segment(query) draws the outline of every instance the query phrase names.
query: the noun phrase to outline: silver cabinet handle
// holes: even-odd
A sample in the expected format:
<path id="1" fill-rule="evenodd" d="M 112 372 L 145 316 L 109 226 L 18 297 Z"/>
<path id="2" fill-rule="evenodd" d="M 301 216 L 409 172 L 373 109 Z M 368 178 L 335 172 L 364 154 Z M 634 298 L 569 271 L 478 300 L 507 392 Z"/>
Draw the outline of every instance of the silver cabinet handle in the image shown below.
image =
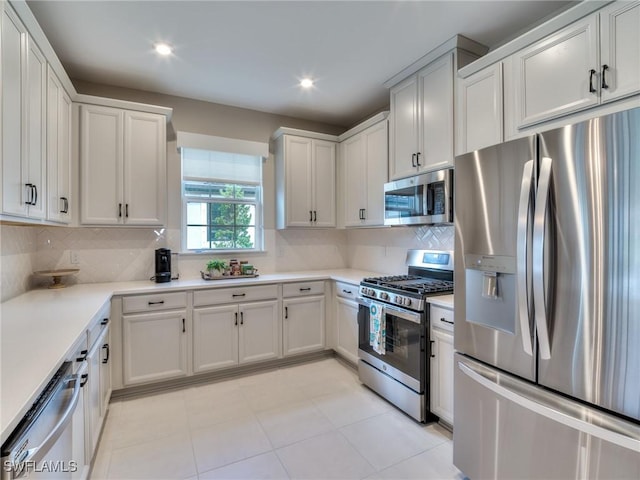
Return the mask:
<path id="1" fill-rule="evenodd" d="M 534 161 L 530 160 L 525 163 L 523 170 L 518 211 L 517 230 L 517 250 L 516 254 L 517 266 L 518 313 L 520 325 L 523 347 L 524 350 L 529 356 L 533 356 L 532 339 L 532 335 L 530 323 L 530 293 L 527 286 L 528 268 L 528 261 L 527 263 L 529 245 L 528 236 L 530 220 L 534 166 Z"/>
<path id="2" fill-rule="evenodd" d="M 533 266 L 533 291 L 535 315 L 535 323 L 538 336 L 540 351 L 540 359 L 551 359 L 550 342 L 547 321 L 547 315 L 546 294 L 544 282 L 545 276 L 544 256 L 545 246 L 545 232 L 548 201 L 552 169 L 552 158 L 543 157 L 541 163 L 534 219 L 532 260 Z"/>

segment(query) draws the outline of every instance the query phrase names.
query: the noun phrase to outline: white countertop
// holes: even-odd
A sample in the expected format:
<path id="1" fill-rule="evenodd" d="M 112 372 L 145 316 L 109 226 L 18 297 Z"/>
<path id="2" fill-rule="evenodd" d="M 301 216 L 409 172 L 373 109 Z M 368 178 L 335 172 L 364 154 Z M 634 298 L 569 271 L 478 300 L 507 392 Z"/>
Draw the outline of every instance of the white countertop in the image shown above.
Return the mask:
<path id="1" fill-rule="evenodd" d="M 452 309 L 454 308 L 454 294 L 448 295 L 439 295 L 428 297 L 427 300 L 428 303 L 447 308 Z"/>
<path id="2" fill-rule="evenodd" d="M 72 353 L 71 349 L 96 316 L 114 295 L 151 293 L 159 291 L 166 291 L 207 288 L 221 288 L 233 286 L 315 280 L 335 280 L 357 285 L 364 277 L 381 275 L 379 273 L 359 270 L 341 269 L 333 270 L 294 272 L 266 274 L 253 278 L 206 281 L 201 279 L 179 280 L 161 284 L 143 281 L 90 284 L 80 284 L 57 290 L 47 289 L 33 290 L 1 304 L 0 327 L 0 443 L 4 441 L 28 409 L 51 376 Z"/>

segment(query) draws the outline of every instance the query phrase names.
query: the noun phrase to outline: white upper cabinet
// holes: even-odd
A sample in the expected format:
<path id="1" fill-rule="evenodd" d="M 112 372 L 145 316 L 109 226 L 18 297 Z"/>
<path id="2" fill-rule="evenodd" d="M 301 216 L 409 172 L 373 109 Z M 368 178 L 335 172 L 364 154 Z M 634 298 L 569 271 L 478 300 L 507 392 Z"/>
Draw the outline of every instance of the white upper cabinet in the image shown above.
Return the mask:
<path id="1" fill-rule="evenodd" d="M 389 134 L 390 140 L 389 176 L 391 180 L 415 175 L 417 167 L 415 159 L 419 150 L 418 141 L 418 119 L 419 109 L 418 80 L 417 75 L 413 75 L 390 89 L 390 117 Z"/>
<path id="2" fill-rule="evenodd" d="M 601 77 L 600 81 L 602 102 L 608 102 L 623 97 L 640 93 L 640 2 L 616 2 L 606 7 L 600 12 L 601 70 Z"/>
<path id="3" fill-rule="evenodd" d="M 453 93 L 454 89 L 454 53 L 450 52 L 439 58 L 415 74 L 390 89 L 390 146 L 389 175 L 390 181 L 424 172 L 452 166 L 454 155 Z"/>
<path id="4" fill-rule="evenodd" d="M 640 93 L 640 2 L 615 2 L 602 10 L 574 23 L 513 55 L 512 61 L 515 101 L 515 127 L 519 129 L 601 104 Z"/>
<path id="5" fill-rule="evenodd" d="M 99 225 L 164 225 L 166 208 L 166 118 L 162 115 L 95 105 L 80 105 L 81 223 Z"/>
<path id="6" fill-rule="evenodd" d="M 71 218 L 71 159 L 72 133 L 72 103 L 69 96 L 62 86 L 59 80 L 51 68 L 49 68 L 47 83 L 47 178 L 47 190 L 48 194 L 47 205 L 47 219 L 56 222 L 69 223 Z"/>
<path id="7" fill-rule="evenodd" d="M 296 135 L 281 134 L 275 138 L 276 146 L 277 229 L 292 227 L 336 227 L 336 145 L 335 141 Z"/>
<path id="8" fill-rule="evenodd" d="M 418 72 L 420 100 L 419 117 L 419 147 L 416 159 L 419 172 L 436 170 L 453 166 L 454 156 L 454 53 L 452 52 L 440 58 L 422 70 Z"/>
<path id="9" fill-rule="evenodd" d="M 593 15 L 586 19 L 575 23 L 553 35 L 515 54 L 513 62 L 515 83 L 516 117 L 519 128 L 598 104 L 598 80 L 597 17 Z"/>
<path id="10" fill-rule="evenodd" d="M 1 49 L 2 69 L 2 213 L 10 215 L 40 219 L 46 218 L 46 107 L 47 63 L 44 56 L 14 12 L 3 1 L 2 10 Z"/>
<path id="11" fill-rule="evenodd" d="M 384 225 L 384 203 L 383 192 L 384 184 L 387 180 L 388 154 L 388 123 L 385 114 L 380 114 L 381 120 L 362 131 L 345 139 L 340 145 L 341 185 L 343 202 L 341 206 L 344 220 L 344 227 L 370 226 Z"/>
<path id="12" fill-rule="evenodd" d="M 124 117 L 124 192 L 125 214 L 124 223 L 132 225 L 163 225 L 165 221 L 167 184 L 166 179 L 166 118 L 160 115 L 142 112 L 126 111 Z"/>
<path id="13" fill-rule="evenodd" d="M 457 155 L 499 143 L 503 141 L 503 94 L 502 63 L 498 62 L 468 77 L 458 81 L 457 106 Z"/>

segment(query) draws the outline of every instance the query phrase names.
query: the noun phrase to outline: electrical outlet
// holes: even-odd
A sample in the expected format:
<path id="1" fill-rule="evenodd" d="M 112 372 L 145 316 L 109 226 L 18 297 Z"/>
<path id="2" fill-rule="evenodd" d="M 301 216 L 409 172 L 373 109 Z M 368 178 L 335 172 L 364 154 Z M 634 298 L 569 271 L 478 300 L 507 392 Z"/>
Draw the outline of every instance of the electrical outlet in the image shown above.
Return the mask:
<path id="1" fill-rule="evenodd" d="M 70 251 L 70 262 L 71 264 L 76 265 L 80 263 L 78 251 Z"/>

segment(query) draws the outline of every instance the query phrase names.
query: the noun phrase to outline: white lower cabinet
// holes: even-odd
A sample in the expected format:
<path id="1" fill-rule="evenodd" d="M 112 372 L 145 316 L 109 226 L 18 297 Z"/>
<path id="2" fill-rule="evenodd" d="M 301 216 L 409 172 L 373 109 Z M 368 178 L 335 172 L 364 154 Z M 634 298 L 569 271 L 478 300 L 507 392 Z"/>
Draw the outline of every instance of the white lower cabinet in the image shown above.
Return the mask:
<path id="1" fill-rule="evenodd" d="M 104 388 L 103 384 L 102 375 L 104 371 L 102 364 L 103 357 L 102 352 L 102 345 L 105 344 L 108 337 L 108 330 L 104 330 L 98 339 L 90 349 L 86 357 L 88 377 L 86 387 L 89 387 L 86 391 L 87 395 L 86 402 L 87 420 L 86 431 L 88 432 L 87 439 L 87 452 L 92 456 L 95 451 L 100 434 L 102 425 L 106 411 L 103 393 Z"/>
<path id="2" fill-rule="evenodd" d="M 430 310 L 431 325 L 430 330 L 431 347 L 430 366 L 430 410 L 447 424 L 453 425 L 454 392 L 453 388 L 454 378 L 454 355 L 452 322 L 450 332 L 447 326 L 453 319 L 453 311 L 431 305 Z"/>
<path id="3" fill-rule="evenodd" d="M 358 304 L 355 299 L 359 286 L 337 282 L 335 302 L 336 310 L 335 314 L 336 322 L 336 350 L 341 356 L 357 365 L 358 357 Z"/>
<path id="4" fill-rule="evenodd" d="M 324 295 L 314 295 L 283 299 L 284 320 L 283 325 L 283 347 L 285 356 L 320 350 L 324 349 L 325 343 L 325 299 Z"/>
<path id="5" fill-rule="evenodd" d="M 82 389 L 72 419 L 72 459 L 76 462 L 77 470 L 70 475 L 73 480 L 87 478 L 88 471 L 91 459 L 86 457 L 86 439 L 85 410 L 85 399 L 87 395 L 87 384 Z M 77 373 L 78 376 L 86 375 L 87 368 L 85 364 Z"/>
<path id="6" fill-rule="evenodd" d="M 234 366 L 241 364 L 278 358 L 280 352 L 278 312 L 278 300 L 198 308 L 194 308 L 193 317 L 193 373 L 199 373 Z"/>
<path id="7" fill-rule="evenodd" d="M 123 349 L 124 385 L 128 386 L 184 376 L 188 374 L 187 363 L 187 327 L 186 323 L 187 313 L 185 309 L 175 311 L 165 311 L 123 316 Z"/>

